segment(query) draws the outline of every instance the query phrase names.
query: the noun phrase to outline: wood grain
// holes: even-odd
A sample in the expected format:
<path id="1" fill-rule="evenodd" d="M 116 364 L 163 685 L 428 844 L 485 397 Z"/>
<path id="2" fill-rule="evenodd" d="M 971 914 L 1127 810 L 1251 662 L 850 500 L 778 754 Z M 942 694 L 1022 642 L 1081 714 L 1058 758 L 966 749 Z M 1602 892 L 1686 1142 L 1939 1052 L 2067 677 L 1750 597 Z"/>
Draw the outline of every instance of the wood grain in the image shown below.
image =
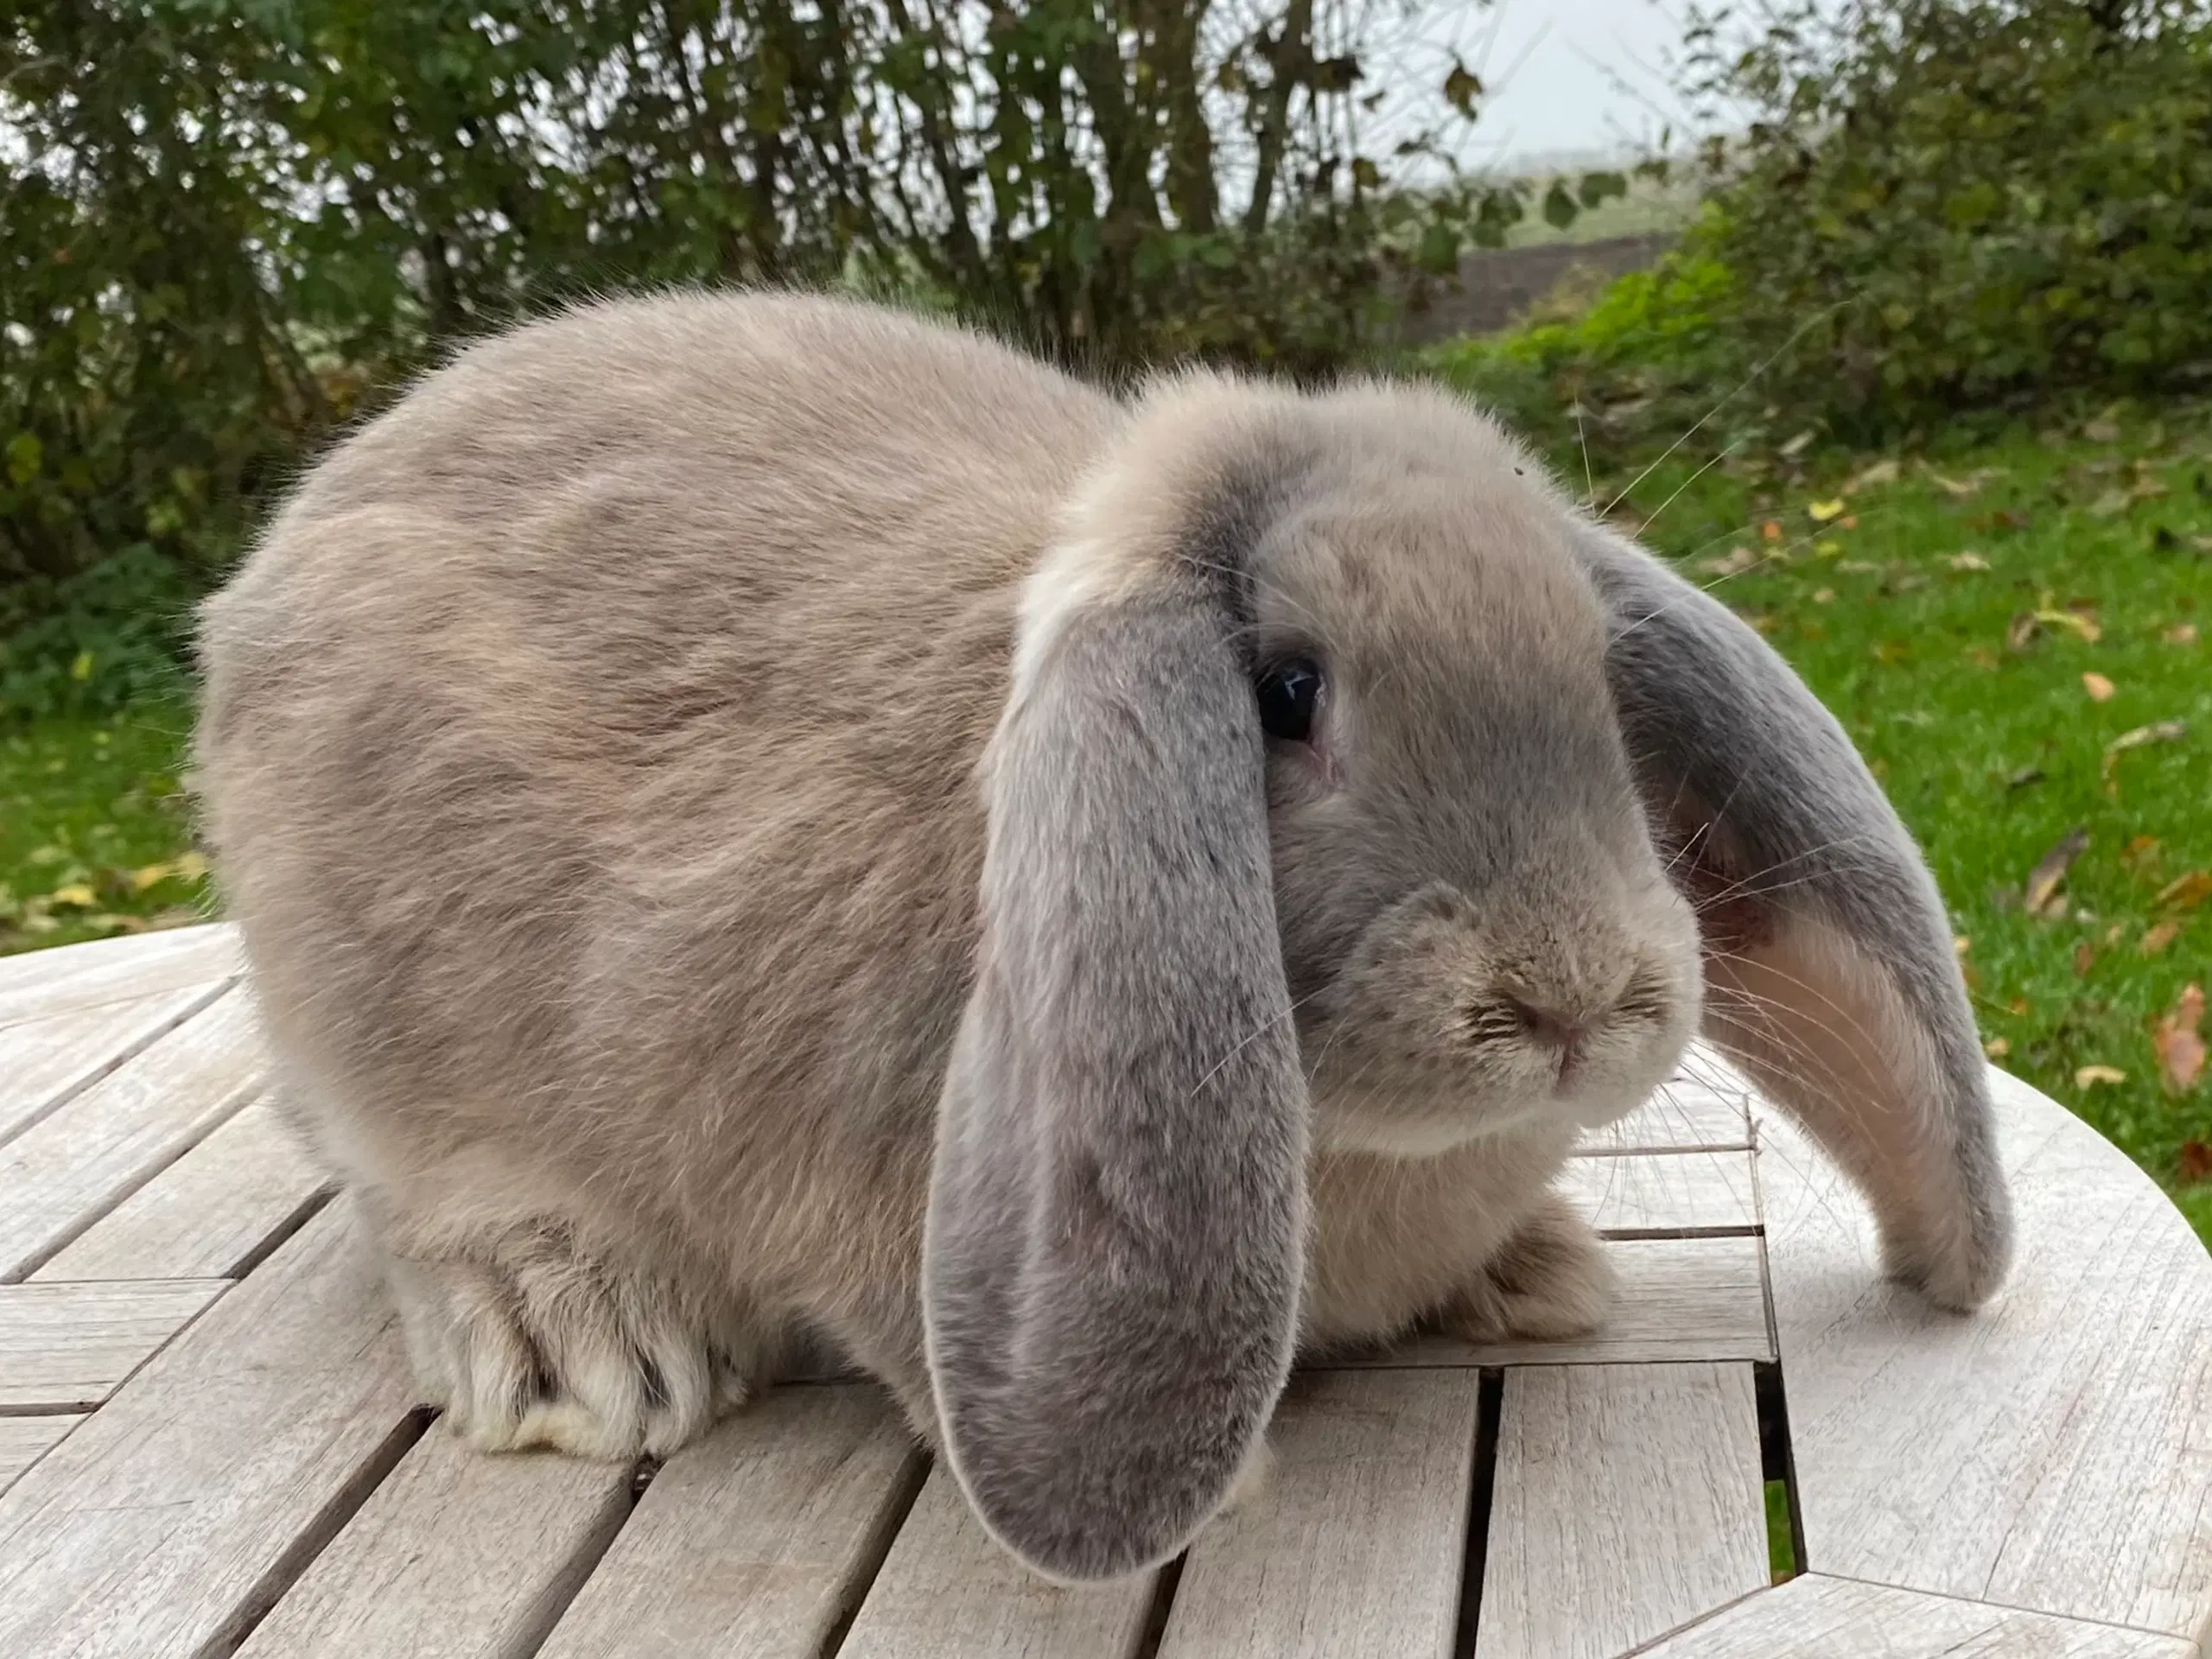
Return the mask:
<path id="1" fill-rule="evenodd" d="M 256 1084 L 264 1065 L 249 998 L 235 989 L 0 1148 L 0 1284 L 20 1280 L 152 1178 L 238 1109 Z"/>
<path id="2" fill-rule="evenodd" d="M 151 1281 L 0 1286 L 0 1411 L 87 1411 L 105 1402 L 119 1385 L 229 1286 L 222 1279 L 182 1279 Z"/>
<path id="3" fill-rule="evenodd" d="M 1643 1104 L 1614 1124 L 1585 1136 L 1582 1149 L 1586 1152 L 1745 1148 L 1751 1144 L 1748 1108 L 1751 1092 L 1749 1084 L 1713 1050 L 1700 1044 L 1694 1046 L 1674 1077 Z"/>
<path id="4" fill-rule="evenodd" d="M 838 1621 L 853 1608 L 915 1488 L 921 1459 L 896 1410 L 874 1385 L 780 1389 L 721 1425 L 709 1439 L 677 1454 L 658 1473 L 628 1522 L 539 1652 L 543 1659 L 814 1659 Z"/>
<path id="5" fill-rule="evenodd" d="M 1484 1659 L 1608 1659 L 1761 1587 L 1769 1579 L 1758 1420 L 1750 1367 L 1742 1363 L 1526 1369 L 1506 1375 L 1475 1651 Z"/>
<path id="6" fill-rule="evenodd" d="M 631 1467 L 538 1452 L 486 1456 L 442 1428 L 434 1428 L 413 1446 L 238 1650 L 244 1659 L 503 1659 L 531 1653 L 630 1511 Z"/>
<path id="7" fill-rule="evenodd" d="M 57 1414 L 30 1416 L 0 1416 L 0 1492 L 3 1491 L 85 1419 L 82 1415 Z"/>
<path id="8" fill-rule="evenodd" d="M 1142 1635 L 1154 1592 L 1154 1575 L 1149 1573 L 1100 1586 L 1065 1586 L 1051 1583 L 1026 1570 L 988 1535 L 974 1516 L 948 1468 L 933 1467 L 839 1651 L 839 1659 L 1128 1659 Z"/>
<path id="9" fill-rule="evenodd" d="M 243 963 L 235 927 L 227 924 L 158 931 L 132 937 L 60 947 L 0 958 L 0 1030 L 24 1021 L 222 982 L 242 972 Z"/>
<path id="10" fill-rule="evenodd" d="M 1477 1343 L 1421 1335 L 1382 1352 L 1318 1356 L 1306 1362 L 1316 1369 L 1414 1368 L 1623 1363 L 1711 1360 L 1762 1360 L 1772 1357 L 1760 1241 L 1757 1236 L 1608 1240 L 1604 1249 L 1619 1274 L 1619 1290 L 1605 1325 L 1587 1337 L 1551 1342 L 1505 1341 Z"/>
<path id="11" fill-rule="evenodd" d="M 1820 1575 L 1803 1575 L 1752 1597 L 1696 1625 L 1638 1651 L 1638 1659 L 2196 1659 L 2196 1649 L 2177 1638 Z"/>
<path id="12" fill-rule="evenodd" d="M 297 1141 L 265 1096 L 248 1104 L 29 1276 L 30 1282 L 238 1275 L 326 1189 L 324 1179 L 308 1161 Z"/>
<path id="13" fill-rule="evenodd" d="M 396 1325 L 340 1205 L 333 1205 L 161 1352 L 105 1406 L 0 1496 L 0 1654 L 92 1659 L 225 1651 L 404 1447 L 413 1418 Z"/>
<path id="14" fill-rule="evenodd" d="M 80 1010 L 24 1020 L 0 1029 L 0 1143 L 14 1139 L 212 1002 L 225 988 L 219 981 L 156 996 L 136 998 Z"/>
<path id="15" fill-rule="evenodd" d="M 1584 1156 L 1569 1159 L 1557 1185 L 1599 1232 L 1620 1236 L 1750 1231 L 1759 1224 L 1751 1157 L 1748 1151 L 1691 1152 Z"/>
<path id="16" fill-rule="evenodd" d="M 1241 1659 L 1244 1656 L 1408 1659 L 1448 1655 L 1456 1624 L 1469 1512 L 1479 1379 L 1473 1371 L 1313 1373 L 1292 1380 L 1270 1434 L 1277 1460 L 1269 1483 L 1202 1533 L 1190 1550 L 1160 1648 L 1160 1659 Z"/>
<path id="17" fill-rule="evenodd" d="M 1760 1160 L 1782 1363 L 1810 1566 L 1841 1575 L 2203 1639 L 2212 1630 L 2212 1258 L 2147 1176 L 2064 1109 L 2001 1074 L 1993 1076 L 2002 1160 L 2012 1178 L 2020 1239 L 2010 1282 L 1978 1316 L 1939 1313 L 1881 1278 L 1866 1212 L 1840 1176 L 1785 1120 L 1762 1113 Z"/>

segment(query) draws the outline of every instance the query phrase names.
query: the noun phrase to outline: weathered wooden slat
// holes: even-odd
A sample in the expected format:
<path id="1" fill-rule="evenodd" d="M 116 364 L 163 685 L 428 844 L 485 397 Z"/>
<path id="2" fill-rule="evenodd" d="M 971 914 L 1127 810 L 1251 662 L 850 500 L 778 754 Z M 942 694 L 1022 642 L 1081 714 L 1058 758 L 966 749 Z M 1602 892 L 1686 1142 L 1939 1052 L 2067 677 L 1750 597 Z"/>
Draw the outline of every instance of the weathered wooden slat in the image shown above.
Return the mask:
<path id="1" fill-rule="evenodd" d="M 225 982 L 219 981 L 155 996 L 131 999 L 73 1012 L 22 1020 L 0 1030 L 0 1144 L 15 1138 L 208 1005 L 223 992 Z"/>
<path id="2" fill-rule="evenodd" d="M 1472 1371 L 1316 1373 L 1293 1379 L 1270 1434 L 1277 1459 L 1270 1481 L 1232 1513 L 1218 1518 L 1192 1543 L 1160 1648 L 1160 1659 L 1372 1656 L 1404 1659 L 1448 1655 L 1458 1618 L 1478 1405 L 1479 1376 Z"/>
<path id="3" fill-rule="evenodd" d="M 165 1277 L 236 1276 L 326 1190 L 324 1178 L 313 1167 L 265 1096 L 250 1103 L 29 1276 L 30 1283 Z"/>
<path id="4" fill-rule="evenodd" d="M 1758 1222 L 1751 1154 L 1747 1151 L 1691 1152 L 1576 1157 L 1568 1160 L 1558 1186 L 1601 1234 L 1675 1234 L 1753 1230 Z"/>
<path id="5" fill-rule="evenodd" d="M 238 1650 L 245 1659 L 500 1659 L 531 1652 L 630 1510 L 631 1468 L 540 1452 L 492 1456 L 471 1449 L 454 1433 L 435 1427 L 414 1446 Z"/>
<path id="6" fill-rule="evenodd" d="M 1758 1420 L 1750 1367 L 1739 1363 L 1523 1369 L 1506 1375 L 1476 1645 L 1478 1659 L 1609 1659 L 1766 1585 L 1769 1575 Z"/>
<path id="7" fill-rule="evenodd" d="M 3 1491 L 21 1475 L 86 1419 L 82 1415 L 57 1414 L 29 1416 L 0 1416 L 0 1491 Z"/>
<path id="8" fill-rule="evenodd" d="M 1715 1053 L 1701 1045 L 1693 1048 L 1681 1070 L 1648 1100 L 1615 1124 L 1586 1136 L 1581 1147 L 1585 1152 L 1743 1148 L 1750 1146 L 1749 1084 Z"/>
<path id="9" fill-rule="evenodd" d="M 162 1281 L 0 1287 L 0 1411 L 87 1411 L 99 1405 L 229 1285 L 222 1279 L 180 1279 Z"/>
<path id="10" fill-rule="evenodd" d="M 0 1497 L 0 1654 L 99 1659 L 226 1651 L 404 1450 L 415 1424 L 397 1325 L 341 1207 L 332 1206 L 216 1305 Z"/>
<path id="11" fill-rule="evenodd" d="M 941 1465 L 932 1469 L 839 1651 L 840 1659 L 1128 1659 L 1142 1635 L 1155 1589 L 1151 1574 L 1099 1586 L 1060 1586 L 1027 1572 L 990 1538 L 971 1513 L 950 1470 Z"/>
<path id="12" fill-rule="evenodd" d="M 0 959 L 0 1030 L 17 1023 L 220 982 L 241 971 L 242 960 L 235 928 L 228 924 L 159 931 L 133 937 L 28 952 Z"/>
<path id="13" fill-rule="evenodd" d="M 720 1426 L 706 1441 L 676 1454 L 661 1471 L 539 1653 L 544 1659 L 813 1659 L 840 1619 L 853 1608 L 916 1488 L 921 1458 L 897 1412 L 872 1384 L 779 1389 Z"/>
<path id="14" fill-rule="evenodd" d="M 1382 1353 L 1317 1357 L 1308 1363 L 1323 1370 L 1626 1363 L 1677 1361 L 1763 1360 L 1773 1357 L 1758 1237 L 1736 1236 L 1607 1240 L 1605 1248 L 1621 1278 L 1618 1294 L 1604 1327 L 1586 1337 L 1555 1342 L 1468 1342 L 1441 1337 L 1418 1337 Z"/>
<path id="15" fill-rule="evenodd" d="M 1760 1166 L 1783 1370 L 1809 1563 L 1840 1575 L 2204 1639 L 2212 1630 L 2212 1257 L 2147 1178 L 2086 1125 L 2024 1085 L 1993 1073 L 2002 1160 L 2011 1174 L 2018 1223 L 2018 1256 L 2005 1288 L 1974 1317 L 1941 1314 L 1883 1279 L 1866 1211 L 1839 1174 L 1785 1119 L 1762 1113 Z"/>
<path id="16" fill-rule="evenodd" d="M 1638 1653 L 1638 1659 L 2196 1659 L 2196 1649 L 2178 1638 L 1851 1580 L 1808 1574 L 1764 1592 Z"/>
<path id="17" fill-rule="evenodd" d="M 264 1065 L 250 1000 L 242 990 L 233 990 L 0 1149 L 0 1284 L 22 1279 L 154 1176 L 235 1110 L 256 1084 Z"/>

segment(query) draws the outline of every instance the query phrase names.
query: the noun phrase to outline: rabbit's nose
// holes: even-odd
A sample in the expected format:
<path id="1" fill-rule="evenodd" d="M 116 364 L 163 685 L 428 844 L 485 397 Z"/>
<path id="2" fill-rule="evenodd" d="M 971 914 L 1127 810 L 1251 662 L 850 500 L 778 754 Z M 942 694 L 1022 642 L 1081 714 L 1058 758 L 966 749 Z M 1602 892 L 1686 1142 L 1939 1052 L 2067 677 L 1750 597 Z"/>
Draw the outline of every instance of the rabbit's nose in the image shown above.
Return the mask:
<path id="1" fill-rule="evenodd" d="M 1588 1017 L 1510 995 L 1504 999 L 1527 1039 L 1555 1054 L 1560 1084 L 1566 1086 L 1582 1061 L 1584 1043 L 1591 1030 Z"/>

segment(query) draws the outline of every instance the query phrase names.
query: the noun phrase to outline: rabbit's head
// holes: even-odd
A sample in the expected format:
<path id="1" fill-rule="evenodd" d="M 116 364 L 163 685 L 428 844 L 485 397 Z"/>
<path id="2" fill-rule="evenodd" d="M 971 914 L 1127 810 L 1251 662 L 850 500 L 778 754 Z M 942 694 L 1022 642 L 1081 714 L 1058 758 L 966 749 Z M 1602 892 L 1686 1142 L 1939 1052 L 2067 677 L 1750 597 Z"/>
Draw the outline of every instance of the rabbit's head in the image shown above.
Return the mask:
<path id="1" fill-rule="evenodd" d="M 1309 1148 L 1422 1157 L 1501 1131 L 1610 1122 L 1662 1083 L 1699 1023 L 1706 980 L 1691 895 L 1735 891 L 1722 854 L 1746 840 L 1676 738 L 1702 718 L 1720 735 L 1685 741 L 1719 766 L 1787 766 L 1809 696 L 1766 654 L 1790 690 L 1786 716 L 1702 706 L 1739 693 L 1704 671 L 1706 646 L 1646 629 L 1610 544 L 1489 420 L 1441 393 L 1365 385 L 1311 398 L 1204 377 L 1172 382 L 1144 401 L 1077 498 L 1025 595 L 1009 700 L 984 768 L 989 823 L 976 980 L 945 1083 L 924 1266 L 931 1362 L 949 1459 L 985 1523 L 1033 1566 L 1075 1579 L 1123 1573 L 1172 1555 L 1217 1504 L 1263 1426 L 1290 1364 L 1297 1319 Z M 1861 767 L 1805 826 L 1750 824 L 1748 840 L 1815 848 L 1850 811 L 1888 812 Z"/>

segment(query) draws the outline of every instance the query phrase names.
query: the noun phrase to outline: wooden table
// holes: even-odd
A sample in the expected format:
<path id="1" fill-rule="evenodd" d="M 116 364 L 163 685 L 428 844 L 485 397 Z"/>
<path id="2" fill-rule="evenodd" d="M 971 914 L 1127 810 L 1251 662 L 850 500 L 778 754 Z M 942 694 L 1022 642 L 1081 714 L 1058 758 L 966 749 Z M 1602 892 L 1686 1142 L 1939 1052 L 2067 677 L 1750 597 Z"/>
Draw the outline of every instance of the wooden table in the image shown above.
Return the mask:
<path id="1" fill-rule="evenodd" d="M 1027 1579 L 981 1535 L 944 1472 L 925 1466 L 871 1384 L 792 1382 L 656 1471 L 466 1452 L 416 1405 L 391 1314 L 335 1203 L 274 1120 L 233 937 L 208 926 L 8 959 L 0 967 L 0 1648 L 6 1659 L 175 1655 L 928 1656 L 1726 1656 L 2016 1655 L 2183 1659 L 2212 1630 L 2212 1260 L 2147 1179 L 2072 1116 L 2010 1078 L 1995 1079 L 2023 1229 L 2020 1265 L 2002 1299 L 1976 1319 L 1937 1317 L 1877 1279 L 1862 1207 L 1797 1134 L 1707 1062 L 1573 1164 L 1567 1183 L 1609 1238 L 1627 1289 L 1609 1329 L 1586 1342 L 1482 1348 L 1436 1342 L 1296 1377 L 1277 1418 L 1274 1484 L 1151 1579 L 1071 1592 Z M 1792 1496 L 1799 1575 L 1771 1586 L 1764 1485 L 1780 1479 Z"/>

